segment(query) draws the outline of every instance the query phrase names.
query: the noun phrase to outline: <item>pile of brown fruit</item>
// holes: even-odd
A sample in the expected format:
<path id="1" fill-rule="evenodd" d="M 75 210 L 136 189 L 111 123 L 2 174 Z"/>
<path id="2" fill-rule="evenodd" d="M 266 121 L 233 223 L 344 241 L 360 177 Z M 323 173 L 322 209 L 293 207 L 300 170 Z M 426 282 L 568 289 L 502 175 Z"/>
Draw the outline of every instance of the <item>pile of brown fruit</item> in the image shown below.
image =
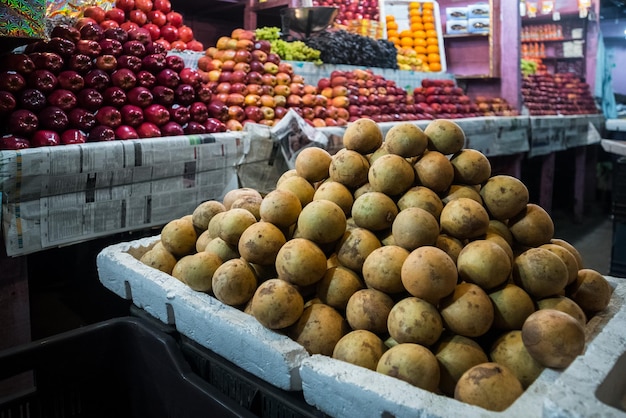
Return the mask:
<path id="1" fill-rule="evenodd" d="M 143 263 L 171 274 L 197 291 L 206 292 L 223 302 L 253 315 L 263 326 L 284 334 L 303 345 L 312 354 L 323 354 L 407 381 L 420 388 L 492 410 L 504 410 L 519 397 L 546 367 L 563 369 L 584 351 L 586 319 L 605 309 L 612 295 L 609 282 L 595 270 L 585 269 L 579 252 L 567 242 L 554 237 L 554 222 L 543 208 L 530 202 L 527 187 L 514 176 L 492 175 L 489 160 L 479 151 L 464 148 L 465 133 L 451 120 L 434 120 L 423 130 L 409 122 L 397 124 L 384 135 L 375 121 L 364 118 L 349 124 L 343 138 L 344 148 L 332 156 L 322 148 L 304 148 L 296 158 L 294 169 L 285 173 L 266 196 L 248 187 L 231 191 L 220 201 L 204 201 L 191 215 L 171 221 L 162 230 L 159 242 L 141 258 Z"/>

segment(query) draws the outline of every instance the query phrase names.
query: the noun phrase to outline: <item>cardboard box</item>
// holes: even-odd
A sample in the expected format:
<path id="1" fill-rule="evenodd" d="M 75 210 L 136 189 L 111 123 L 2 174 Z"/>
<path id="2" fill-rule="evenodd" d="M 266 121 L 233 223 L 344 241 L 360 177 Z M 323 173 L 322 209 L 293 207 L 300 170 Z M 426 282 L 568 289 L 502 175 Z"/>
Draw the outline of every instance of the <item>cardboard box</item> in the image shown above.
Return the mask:
<path id="1" fill-rule="evenodd" d="M 468 20 L 446 20 L 446 34 L 463 34 L 468 33 Z"/>
<path id="2" fill-rule="evenodd" d="M 472 4 L 467 6 L 468 12 L 468 18 L 488 18 L 490 15 L 490 8 L 488 3 L 478 3 Z"/>
<path id="3" fill-rule="evenodd" d="M 467 20 L 469 16 L 468 15 L 468 11 L 467 7 L 447 7 L 446 10 L 446 19 L 447 21 L 452 20 Z"/>
<path id="4" fill-rule="evenodd" d="M 473 18 L 468 20 L 468 33 L 489 33 L 490 29 L 490 18 Z"/>

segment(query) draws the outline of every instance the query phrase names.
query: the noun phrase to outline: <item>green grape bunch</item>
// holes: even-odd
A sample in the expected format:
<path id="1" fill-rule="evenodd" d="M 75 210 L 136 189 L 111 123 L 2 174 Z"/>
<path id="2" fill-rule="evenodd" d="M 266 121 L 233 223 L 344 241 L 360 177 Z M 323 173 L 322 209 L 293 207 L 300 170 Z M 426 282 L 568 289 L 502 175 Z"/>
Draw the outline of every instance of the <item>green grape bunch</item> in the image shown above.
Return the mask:
<path id="1" fill-rule="evenodd" d="M 320 58 L 321 54 L 321 51 L 310 47 L 303 42 L 298 40 L 294 41 L 286 41 L 280 38 L 280 29 L 276 27 L 263 27 L 255 30 L 255 35 L 258 40 L 266 40 L 270 42 L 272 52 L 277 54 L 282 60 L 295 61 L 303 61 L 312 62 L 316 64 L 323 64 Z"/>

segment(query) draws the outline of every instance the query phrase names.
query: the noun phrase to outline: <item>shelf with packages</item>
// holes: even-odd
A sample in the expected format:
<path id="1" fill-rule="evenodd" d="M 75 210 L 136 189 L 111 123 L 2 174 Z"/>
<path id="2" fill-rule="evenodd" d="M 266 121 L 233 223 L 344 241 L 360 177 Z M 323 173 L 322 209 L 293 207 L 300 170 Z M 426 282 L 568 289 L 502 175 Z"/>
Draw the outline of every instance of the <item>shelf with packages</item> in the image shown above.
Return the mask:
<path id="1" fill-rule="evenodd" d="M 564 15 L 557 21 L 549 21 L 547 17 L 527 18 L 522 18 L 521 45 L 521 55 L 522 59 L 536 60 L 546 66 L 545 70 L 552 73 L 572 72 L 584 79 L 586 74 L 586 42 L 587 20 L 581 18 L 577 15 Z"/>
<path id="2" fill-rule="evenodd" d="M 448 72 L 454 74 L 457 79 L 487 79 L 500 77 L 500 64 L 501 56 L 499 47 L 500 41 L 500 30 L 501 22 L 496 17 L 500 15 L 500 2 L 488 1 L 488 15 L 484 14 L 484 18 L 473 18 L 469 10 L 467 20 L 452 20 L 452 16 L 463 17 L 463 11 L 454 15 L 450 13 L 442 13 L 443 26 L 447 29 L 443 36 L 448 66 Z M 440 2 L 442 11 L 449 9 L 469 9 L 471 1 L 461 3 L 444 0 Z"/>

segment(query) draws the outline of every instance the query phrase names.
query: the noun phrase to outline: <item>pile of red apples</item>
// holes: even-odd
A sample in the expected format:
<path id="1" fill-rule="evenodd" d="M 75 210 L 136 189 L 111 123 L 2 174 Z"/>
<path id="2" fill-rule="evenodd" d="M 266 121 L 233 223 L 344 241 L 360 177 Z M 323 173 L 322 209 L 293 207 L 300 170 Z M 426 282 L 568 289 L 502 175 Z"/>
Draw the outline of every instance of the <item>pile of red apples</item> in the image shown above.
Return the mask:
<path id="1" fill-rule="evenodd" d="M 114 7 L 106 10 L 99 6 L 87 6 L 83 12 L 84 18 L 91 19 L 97 23 L 104 29 L 120 27 L 127 31 L 141 27 L 148 30 L 152 41 L 161 44 L 167 50 L 185 50 L 200 51 L 204 50 L 203 44 L 194 38 L 193 29 L 183 23 L 183 15 L 173 10 L 170 0 L 116 0 Z"/>
<path id="2" fill-rule="evenodd" d="M 167 54 L 162 44 L 153 41 L 146 28 L 132 28 L 128 31 L 119 27 L 102 28 L 97 23 L 82 19 L 74 26 L 57 26 L 52 30 L 50 39 L 28 45 L 24 52 L 5 55 L 0 67 L 0 125 L 2 132 L 0 148 L 8 149 L 124 139 L 133 139 L 226 131 L 225 108 L 211 107 L 213 93 L 197 70 L 186 67 L 181 57 Z"/>
<path id="3" fill-rule="evenodd" d="M 356 69 L 350 71 L 334 70 L 329 77 L 318 80 L 317 86 L 322 96 L 326 97 L 328 101 L 327 109 L 329 113 L 336 114 L 340 125 L 363 117 L 367 117 L 379 122 L 407 121 L 420 119 L 420 115 L 411 95 L 408 95 L 406 90 L 398 86 L 393 80 L 389 80 L 379 74 L 375 74 L 372 70 Z"/>
<path id="4" fill-rule="evenodd" d="M 522 87 L 522 95 L 525 105 L 528 109 L 530 115 L 536 116 L 551 115 L 597 114 L 599 111 L 591 94 L 589 85 L 584 82 L 575 73 L 560 73 L 554 74 L 544 73 L 527 76 L 523 78 Z"/>

